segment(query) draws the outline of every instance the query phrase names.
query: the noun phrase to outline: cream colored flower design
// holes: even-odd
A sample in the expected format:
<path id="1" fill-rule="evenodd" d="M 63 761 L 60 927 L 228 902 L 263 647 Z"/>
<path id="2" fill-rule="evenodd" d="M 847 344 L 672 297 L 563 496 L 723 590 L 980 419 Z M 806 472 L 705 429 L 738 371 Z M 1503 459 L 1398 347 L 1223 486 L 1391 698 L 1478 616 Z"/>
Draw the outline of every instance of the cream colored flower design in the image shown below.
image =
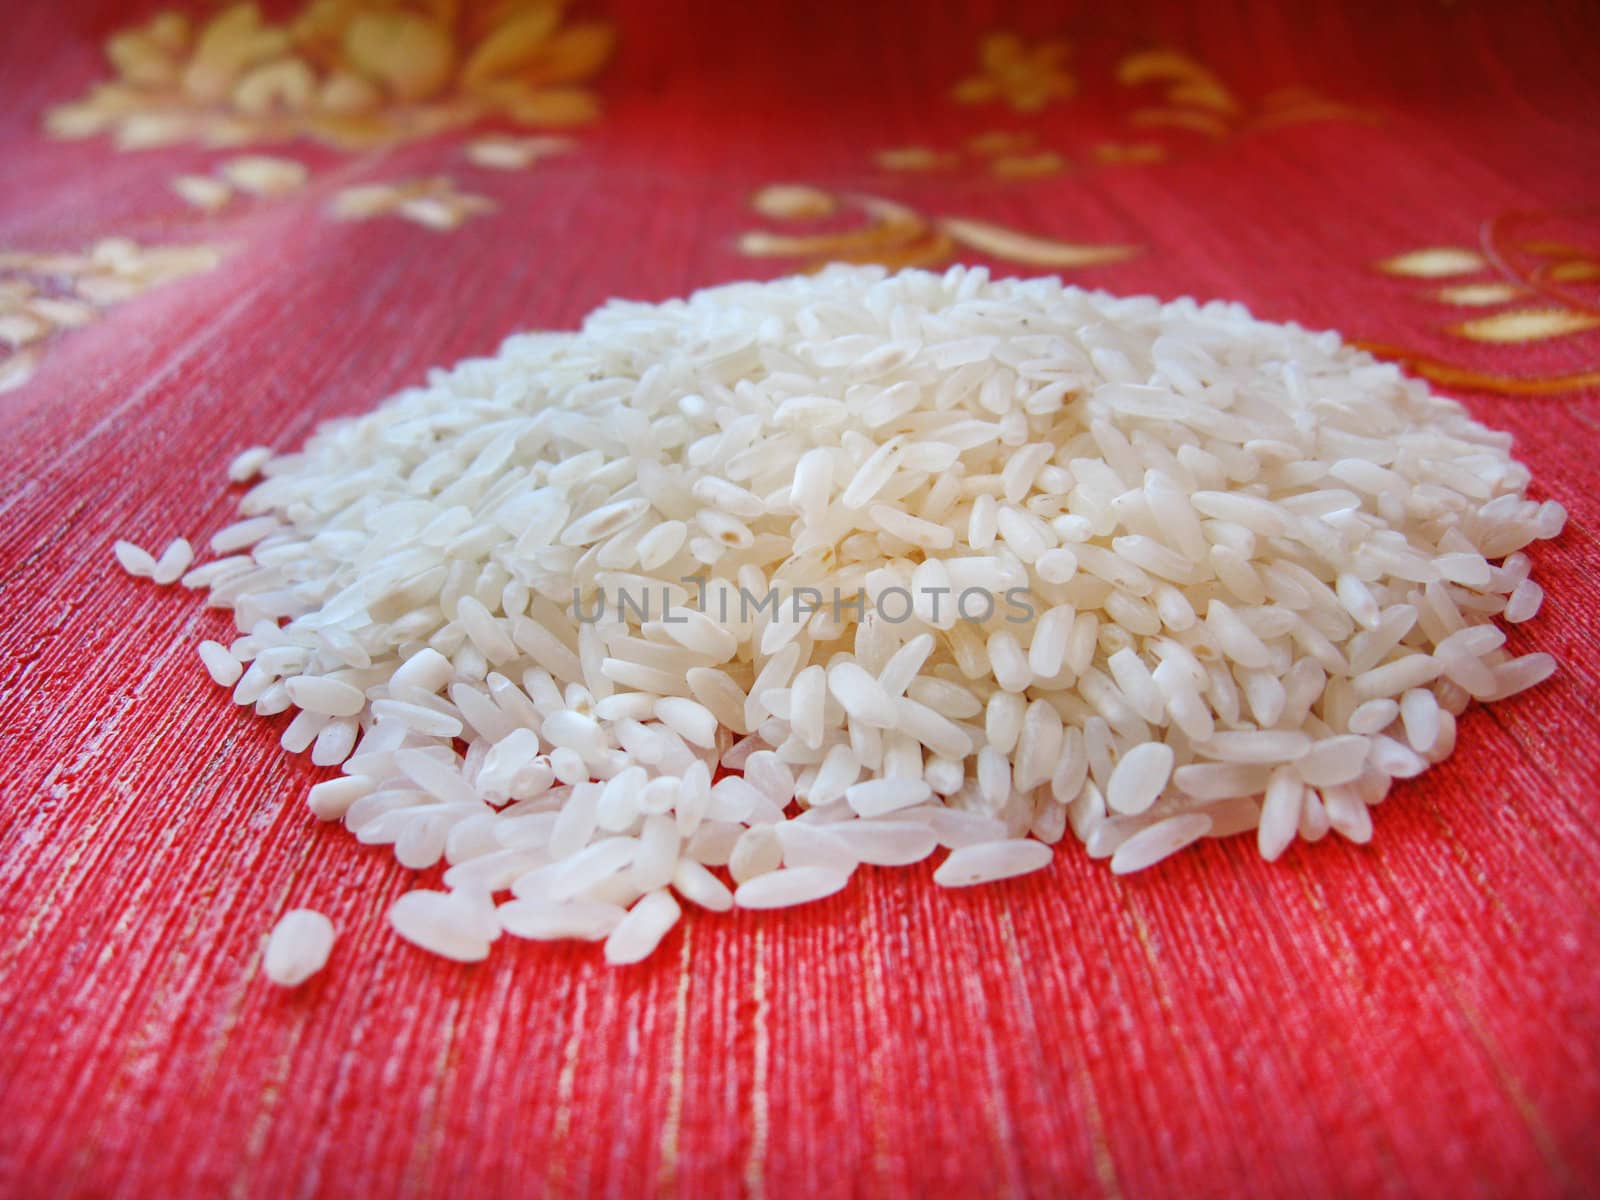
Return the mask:
<path id="1" fill-rule="evenodd" d="M 495 117 L 528 126 L 569 126 L 593 120 L 600 110 L 594 94 L 582 85 L 602 67 L 613 49 L 613 29 L 603 22 L 566 22 L 565 0 L 308 0 L 295 17 L 273 22 L 253 3 L 234 3 L 202 21 L 172 10 L 108 39 L 106 52 L 117 77 L 48 112 L 45 128 L 58 137 L 79 138 L 108 133 L 125 149 L 193 141 L 220 147 L 307 136 L 346 150 L 391 143 Z"/>

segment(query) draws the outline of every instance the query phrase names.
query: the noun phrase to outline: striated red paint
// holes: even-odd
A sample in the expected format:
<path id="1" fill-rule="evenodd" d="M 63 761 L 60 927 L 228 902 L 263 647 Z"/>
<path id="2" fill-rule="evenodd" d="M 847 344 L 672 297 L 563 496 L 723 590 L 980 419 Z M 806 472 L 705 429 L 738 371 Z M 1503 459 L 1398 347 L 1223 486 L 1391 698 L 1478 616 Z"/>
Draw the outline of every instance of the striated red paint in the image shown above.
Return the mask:
<path id="1" fill-rule="evenodd" d="M 737 253 L 752 191 L 785 180 L 874 195 L 1064 240 L 1143 245 L 1141 255 L 1075 276 L 1117 290 L 1241 298 L 1263 316 L 1328 327 L 1503 378 L 1575 375 L 1596 368 L 1596 335 L 1477 347 L 1439 331 L 1456 314 L 1370 264 L 1418 246 L 1468 244 L 1500 212 L 1595 211 L 1599 40 L 1587 5 L 1400 4 L 1281 9 L 1251 3 L 1055 11 L 1051 5 L 664 6 L 618 0 L 619 54 L 598 85 L 608 112 L 572 152 L 519 174 L 472 169 L 448 139 L 354 159 L 294 148 L 316 170 L 303 194 L 202 219 L 176 202 L 166 182 L 219 156 L 191 148 L 115 155 L 102 142 L 48 143 L 37 132 L 44 105 L 80 94 L 98 70 L 98 40 L 152 4 L 15 5 L 0 45 L 1 246 L 68 250 L 109 234 L 228 245 L 220 268 L 148 294 L 50 345 L 34 380 L 0 400 L 0 1191 L 12 1196 L 815 1195 L 1580 1195 L 1600 1188 L 1600 857 L 1595 456 L 1600 390 L 1521 398 L 1463 393 L 1477 417 L 1513 431 L 1538 484 L 1574 514 L 1564 538 L 1534 551 L 1546 609 L 1511 644 L 1556 653 L 1564 671 L 1536 693 L 1464 718 L 1457 756 L 1382 805 L 1374 845 L 1298 847 L 1269 867 L 1245 844 L 1207 844 L 1146 876 L 1121 881 L 1068 845 L 1043 875 L 965 894 L 936 890 L 929 870 L 869 871 L 845 893 L 798 913 L 690 918 L 643 967 L 607 970 L 593 948 L 503 944 L 477 968 L 436 961 L 392 938 L 382 914 L 414 880 L 387 856 L 311 819 L 300 797 L 323 773 L 277 752 L 280 723 L 243 716 L 206 680 L 192 646 L 226 627 L 221 615 L 114 570 L 111 539 L 203 538 L 228 519 L 227 459 L 249 443 L 293 447 L 320 418 L 364 409 L 435 364 L 490 350 L 512 329 L 569 326 L 608 295 L 657 298 L 783 266 Z M 1379 118 L 1277 127 L 1224 140 L 1129 130 L 1113 64 L 1129 48 L 1181 44 L 1247 97 L 1301 83 Z M 985 28 L 1072 39 L 1079 97 L 1034 119 L 945 103 Z M 873 152 L 1026 125 L 1079 168 L 1046 180 L 885 175 Z M 340 185 L 445 172 L 500 207 L 444 235 L 394 220 L 339 225 L 324 214 Z M 325 910 L 341 930 L 329 969 L 294 993 L 258 977 L 260 939 L 288 906 Z M 1169 145 L 1166 163 L 1093 167 L 1089 146 L 1139 136 Z"/>

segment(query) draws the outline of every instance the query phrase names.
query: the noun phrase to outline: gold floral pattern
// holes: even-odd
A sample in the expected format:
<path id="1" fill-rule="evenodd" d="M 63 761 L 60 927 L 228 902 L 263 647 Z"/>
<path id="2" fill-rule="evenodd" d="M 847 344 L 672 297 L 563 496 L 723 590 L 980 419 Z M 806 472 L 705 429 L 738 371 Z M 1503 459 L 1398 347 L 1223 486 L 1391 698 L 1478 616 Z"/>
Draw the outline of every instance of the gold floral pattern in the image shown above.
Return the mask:
<path id="1" fill-rule="evenodd" d="M 1378 270 L 1397 276 L 1428 279 L 1436 279 L 1471 274 L 1487 269 L 1490 263 L 1476 250 L 1464 247 L 1443 246 L 1422 248 L 1397 255 L 1376 264 Z"/>
<path id="2" fill-rule="evenodd" d="M 874 160 L 879 167 L 885 170 L 901 172 L 928 172 L 954 169 L 961 164 L 962 156 L 958 151 L 941 150 L 919 145 L 882 149 L 874 154 Z"/>
<path id="3" fill-rule="evenodd" d="M 839 230 L 787 234 L 758 229 L 741 234 L 738 245 L 742 253 L 755 257 L 800 259 L 812 270 L 832 261 L 881 264 L 892 268 L 941 266 L 951 261 L 960 248 L 1037 268 L 1074 269 L 1114 263 L 1138 254 L 1140 247 L 1128 245 L 1073 243 L 1021 232 L 988 222 L 950 216 L 927 216 L 906 205 L 874 196 L 839 194 L 804 185 L 774 185 L 757 192 L 750 203 L 757 212 L 783 222 L 822 221 L 847 213 L 863 216 L 866 223 Z"/>
<path id="4" fill-rule="evenodd" d="M 1307 88 L 1289 88 L 1273 92 L 1249 103 L 1228 87 L 1216 72 L 1185 52 L 1170 47 L 1138 52 L 1123 58 L 1116 72 L 1120 83 L 1128 87 L 1157 87 L 1162 94 L 1162 103 L 1137 108 L 1128 117 L 1134 127 L 1178 129 L 1221 140 L 1240 134 L 1300 123 L 1329 120 L 1376 121 L 1372 113 L 1332 101 Z"/>
<path id="5" fill-rule="evenodd" d="M 1168 155 L 1166 147 L 1158 142 L 1101 142 L 1092 147 L 1091 153 L 1098 162 L 1105 164 L 1149 164 L 1164 161 Z"/>
<path id="6" fill-rule="evenodd" d="M 331 208 L 333 215 L 340 220 L 365 220 L 386 216 L 395 216 L 437 231 L 454 231 L 472 217 L 492 210 L 497 206 L 488 198 L 459 191 L 452 179 L 442 176 L 360 185 L 343 189 L 335 195 Z"/>
<path id="7" fill-rule="evenodd" d="M 982 157 L 1001 157 L 1029 152 L 1037 146 L 1037 135 L 1029 130 L 989 130 L 966 139 L 965 147 L 970 153 Z"/>
<path id="8" fill-rule="evenodd" d="M 383 145 L 495 118 L 527 126 L 569 126 L 593 120 L 600 110 L 595 95 L 583 85 L 608 61 L 614 31 L 604 22 L 566 22 L 566 0 L 306 0 L 296 15 L 282 21 L 269 20 L 254 3 L 234 3 L 203 19 L 170 10 L 108 39 L 105 50 L 116 78 L 94 86 L 83 98 L 49 109 L 44 126 L 55 137 L 80 138 L 109 133 L 120 148 L 130 149 L 186 142 L 230 146 L 309 137 L 344 150 Z"/>
<path id="9" fill-rule="evenodd" d="M 1068 161 L 1056 151 L 1044 150 L 1035 153 L 999 156 L 989 163 L 990 172 L 1000 178 L 1017 179 L 1041 178 L 1060 174 L 1067 169 Z"/>
<path id="10" fill-rule="evenodd" d="M 1429 298 L 1448 305 L 1478 309 L 1504 306 L 1501 311 L 1468 317 L 1447 328 L 1454 335 L 1477 342 L 1518 343 L 1565 337 L 1600 328 L 1600 297 L 1591 285 L 1600 283 L 1600 252 L 1562 242 L 1519 239 L 1505 236 L 1516 217 L 1489 222 L 1483 233 L 1483 247 L 1435 246 L 1410 251 L 1379 261 L 1375 269 L 1398 278 L 1450 283 L 1427 290 Z"/>
<path id="11" fill-rule="evenodd" d="M 23 385 L 42 361 L 45 344 L 59 332 L 80 327 L 97 320 L 105 310 L 174 280 L 213 269 L 222 258 L 219 248 L 205 245 L 142 246 L 127 238 L 105 238 L 81 253 L 0 252 L 0 343 L 7 349 L 0 357 L 0 393 Z"/>
<path id="12" fill-rule="evenodd" d="M 1030 131 L 997 130 L 979 134 L 967 139 L 961 149 L 938 149 L 925 146 L 909 146 L 879 151 L 873 159 L 882 170 L 925 173 L 955 170 L 972 159 L 981 162 L 988 173 L 999 179 L 1029 179 L 1058 175 L 1069 168 L 1069 160 L 1057 151 L 1039 147 L 1037 136 Z"/>
<path id="13" fill-rule="evenodd" d="M 978 49 L 978 72 L 957 82 L 952 91 L 952 99 L 967 106 L 1000 102 L 1019 114 L 1038 112 L 1053 102 L 1071 98 L 1077 92 L 1077 82 L 1065 66 L 1072 49 L 1064 40 L 1045 41 L 1030 45 L 1015 33 L 1002 31 L 988 34 L 981 39 Z"/>
<path id="14" fill-rule="evenodd" d="M 1580 243 L 1582 239 L 1541 237 L 1553 226 L 1572 223 L 1558 214 L 1511 213 L 1486 222 L 1477 245 L 1433 245 L 1406 251 L 1373 264 L 1379 273 L 1410 282 L 1424 300 L 1467 311 L 1439 328 L 1456 339 L 1501 347 L 1574 339 L 1600 331 L 1600 251 Z M 1402 362 L 1434 381 L 1514 394 L 1551 394 L 1600 385 L 1600 368 L 1555 375 L 1519 376 L 1488 374 L 1387 344 L 1367 343 L 1368 350 Z"/>
<path id="15" fill-rule="evenodd" d="M 1375 114 L 1330 100 L 1308 87 L 1283 88 L 1253 99 L 1240 96 L 1218 74 L 1191 55 L 1170 47 L 1126 53 L 1117 64 L 1116 79 L 1127 89 L 1157 90 L 1159 103 L 1138 103 L 1125 118 L 1135 129 L 1185 131 L 1219 141 L 1286 125 L 1329 120 L 1376 121 Z M 950 92 L 955 102 L 967 105 L 1001 104 L 1024 116 L 1035 116 L 1051 104 L 1077 95 L 1079 81 L 1067 68 L 1072 46 L 1063 39 L 1030 44 L 1013 32 L 988 33 L 977 47 L 980 71 L 959 81 Z M 966 152 L 984 160 L 986 173 L 1001 179 L 1030 179 L 1057 175 L 1071 167 L 1069 151 L 1037 145 L 1032 129 L 992 131 L 966 142 Z M 968 162 L 959 149 L 912 144 L 878 151 L 873 159 L 881 169 L 900 172 L 952 171 Z M 1165 143 L 1141 138 L 1127 141 L 1103 141 L 1071 149 L 1087 163 L 1102 165 L 1142 165 L 1165 161 L 1170 155 Z"/>

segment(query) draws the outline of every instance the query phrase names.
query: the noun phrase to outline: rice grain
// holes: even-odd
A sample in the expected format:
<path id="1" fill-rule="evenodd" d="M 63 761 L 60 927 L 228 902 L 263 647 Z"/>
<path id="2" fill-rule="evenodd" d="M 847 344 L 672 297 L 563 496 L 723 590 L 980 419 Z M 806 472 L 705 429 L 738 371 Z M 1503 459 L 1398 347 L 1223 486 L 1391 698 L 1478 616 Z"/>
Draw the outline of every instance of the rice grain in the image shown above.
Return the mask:
<path id="1" fill-rule="evenodd" d="M 262 960 L 263 973 L 274 983 L 286 987 L 297 987 L 322 969 L 329 959 L 335 938 L 335 929 L 326 916 L 313 910 L 301 908 L 288 911 L 274 927 L 267 941 Z"/>
<path id="2" fill-rule="evenodd" d="M 228 466 L 244 490 L 238 519 L 209 539 L 217 560 L 192 567 L 189 541 L 173 539 L 158 558 L 125 541 L 113 553 L 129 573 L 206 590 L 238 630 L 199 647 L 207 675 L 263 717 L 298 707 L 280 743 L 343 773 L 310 789 L 309 807 L 418 870 L 445 858 L 444 891 L 408 892 L 390 913 L 402 937 L 469 962 L 498 936 L 605 938 L 608 962 L 650 954 L 680 916 L 676 894 L 708 911 L 798 903 L 841 889 L 856 865 L 909 865 L 949 849 L 934 878 L 956 886 L 1041 868 L 1066 829 L 1119 874 L 1151 865 L 1196 839 L 1254 831 L 1263 858 L 1278 858 L 1295 838 L 1371 837 L 1370 805 L 1453 750 L 1460 711 L 1542 683 L 1556 665 L 1543 651 L 1508 658 L 1502 625 L 1533 619 L 1543 601 L 1525 546 L 1561 532 L 1565 509 L 1525 498 L 1529 472 L 1459 406 L 1330 335 L 1256 321 L 1238 305 L 1122 298 L 960 267 L 941 275 L 836 267 L 812 276 L 712 289 L 664 306 L 611 302 L 572 333 L 516 335 L 497 354 L 434 373 L 365 416 L 328 423 L 288 456 L 253 447 Z"/>

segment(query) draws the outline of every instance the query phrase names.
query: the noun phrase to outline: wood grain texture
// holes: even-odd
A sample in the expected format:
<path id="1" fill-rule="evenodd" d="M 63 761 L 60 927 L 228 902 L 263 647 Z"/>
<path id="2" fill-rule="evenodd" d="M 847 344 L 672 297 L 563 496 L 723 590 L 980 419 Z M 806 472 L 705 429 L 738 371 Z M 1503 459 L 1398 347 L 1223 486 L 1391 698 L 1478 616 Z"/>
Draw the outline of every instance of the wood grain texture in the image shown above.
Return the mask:
<path id="1" fill-rule="evenodd" d="M 613 3 L 619 54 L 599 83 L 607 114 L 572 153 L 517 174 L 472 169 L 449 138 L 355 157 L 291 147 L 314 171 L 304 193 L 203 219 L 177 202 L 166 181 L 220 157 L 195 147 L 116 155 L 101 142 L 46 142 L 38 115 L 97 77 L 99 39 L 150 8 L 87 0 L 73 7 L 19 4 L 0 43 L 1 246 L 69 250 L 110 234 L 227 245 L 220 268 L 152 292 L 51 343 L 36 377 L 0 403 L 0 1192 L 18 1196 L 1000 1195 L 1588 1195 L 1600 1187 L 1600 850 L 1597 650 L 1600 392 L 1518 397 L 1462 392 L 1475 416 L 1512 432 L 1537 484 L 1573 513 L 1565 536 L 1534 554 L 1549 599 L 1511 646 L 1552 651 L 1564 670 L 1535 693 L 1464 717 L 1456 756 L 1382 805 L 1372 846 L 1298 846 L 1270 867 L 1247 844 L 1209 843 L 1147 875 L 1121 881 L 1068 845 L 1045 874 L 966 894 L 935 889 L 929 868 L 864 872 L 848 891 L 801 912 L 689 917 L 648 964 L 611 971 L 592 948 L 505 943 L 480 967 L 438 962 L 392 937 L 383 913 L 417 877 L 306 813 L 301 796 L 324 772 L 277 750 L 283 720 L 243 715 L 203 676 L 193 644 L 228 627 L 221 614 L 113 570 L 110 542 L 209 536 L 233 510 L 224 465 L 244 445 L 294 446 L 322 418 L 361 411 L 435 364 L 489 351 L 516 328 L 568 328 L 609 295 L 655 298 L 787 267 L 738 252 L 757 188 L 783 180 L 872 195 L 1065 240 L 1139 244 L 1142 254 L 1074 277 L 1112 290 L 1237 297 L 1257 311 L 1509 376 L 1576 374 L 1600 366 L 1596 334 L 1484 347 L 1445 332 L 1458 313 L 1372 265 L 1418 246 L 1471 244 L 1503 212 L 1557 213 L 1600 250 L 1598 34 L 1592 5 L 1395 4 L 1283 9 L 1246 1 L 1061 11 L 1051 5 L 809 6 Z M 1073 160 L 1063 175 L 1012 184 L 967 167 L 939 177 L 884 173 L 871 156 L 885 146 L 949 143 L 1024 119 L 947 104 L 985 29 L 1069 38 L 1081 94 L 1039 118 L 1040 136 Z M 1167 162 L 1096 167 L 1088 148 L 1128 136 L 1117 56 L 1156 43 L 1186 46 L 1247 97 L 1302 84 L 1378 115 L 1243 133 L 1220 143 L 1166 133 Z M 444 235 L 393 219 L 343 225 L 325 212 L 339 186 L 446 172 L 499 207 Z M 329 969 L 289 994 L 259 978 L 260 940 L 283 910 L 320 908 L 341 930 Z"/>

